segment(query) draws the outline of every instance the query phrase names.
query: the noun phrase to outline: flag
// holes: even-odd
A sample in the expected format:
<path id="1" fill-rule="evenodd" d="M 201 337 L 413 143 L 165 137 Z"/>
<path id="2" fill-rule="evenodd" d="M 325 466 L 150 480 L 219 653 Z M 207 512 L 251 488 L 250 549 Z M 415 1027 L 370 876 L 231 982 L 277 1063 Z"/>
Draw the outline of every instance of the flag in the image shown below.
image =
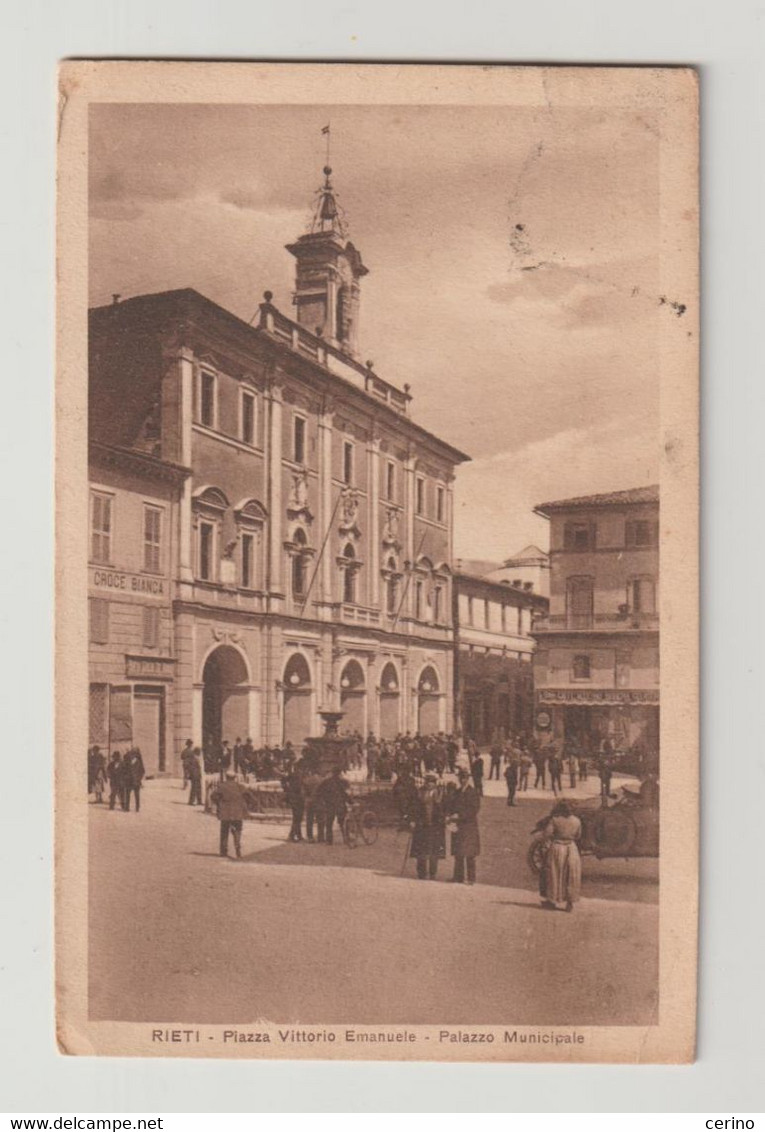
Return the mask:
<path id="1" fill-rule="evenodd" d="M 326 135 L 329 134 L 330 130 L 330 126 L 329 124 L 325 126 L 324 126 L 321 131 L 322 135 Z"/>

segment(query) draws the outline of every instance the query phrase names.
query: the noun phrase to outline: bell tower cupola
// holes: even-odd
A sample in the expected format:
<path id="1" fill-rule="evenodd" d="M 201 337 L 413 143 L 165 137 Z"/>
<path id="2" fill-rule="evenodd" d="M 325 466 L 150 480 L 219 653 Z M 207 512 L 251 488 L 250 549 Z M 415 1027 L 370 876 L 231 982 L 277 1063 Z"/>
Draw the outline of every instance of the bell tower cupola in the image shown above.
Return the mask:
<path id="1" fill-rule="evenodd" d="M 356 248 L 347 237 L 346 228 L 331 181 L 332 168 L 327 163 L 324 168 L 324 182 L 319 191 L 309 230 L 286 248 L 297 260 L 294 302 L 297 309 L 297 322 L 311 332 L 320 334 L 331 344 L 355 358 L 358 353 L 358 334 L 361 278 L 368 273 Z"/>

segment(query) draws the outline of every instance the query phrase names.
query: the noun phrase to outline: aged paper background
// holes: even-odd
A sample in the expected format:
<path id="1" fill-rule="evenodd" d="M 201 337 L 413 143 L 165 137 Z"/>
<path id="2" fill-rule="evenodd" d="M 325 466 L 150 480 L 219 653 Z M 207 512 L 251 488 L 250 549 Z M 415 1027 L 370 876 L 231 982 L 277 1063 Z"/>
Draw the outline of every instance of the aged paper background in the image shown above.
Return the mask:
<path id="1" fill-rule="evenodd" d="M 88 1020 L 86 927 L 88 920 L 87 825 L 82 786 L 82 753 L 87 747 L 86 571 L 87 503 L 87 117 L 91 102 L 313 105 L 460 105 L 538 107 L 553 110 L 580 106 L 642 108 L 659 122 L 661 247 L 659 295 L 684 307 L 683 317 L 656 320 L 661 396 L 660 450 L 662 591 L 662 803 L 660 917 L 660 991 L 655 1025 L 636 1027 L 582 1028 L 582 1045 L 528 1046 L 437 1044 L 438 1027 L 406 1026 L 417 1035 L 413 1044 L 352 1047 L 341 1039 L 320 1048 L 288 1044 L 224 1046 L 213 1035 L 223 1027 L 204 1027 L 206 1056 L 449 1058 L 488 1060 L 678 1061 L 691 1059 L 695 1024 L 697 812 L 697 523 L 697 104 L 695 75 L 687 70 L 580 69 L 204 65 L 206 64 L 67 64 L 62 68 L 60 122 L 58 462 L 57 767 L 57 907 L 59 1040 L 62 1050 L 73 1053 L 196 1055 L 201 1049 L 151 1044 L 152 1023 L 96 1022 Z M 279 1018 L 258 1028 L 278 1030 Z M 505 1028 L 472 1025 L 471 1029 L 501 1031 Z"/>

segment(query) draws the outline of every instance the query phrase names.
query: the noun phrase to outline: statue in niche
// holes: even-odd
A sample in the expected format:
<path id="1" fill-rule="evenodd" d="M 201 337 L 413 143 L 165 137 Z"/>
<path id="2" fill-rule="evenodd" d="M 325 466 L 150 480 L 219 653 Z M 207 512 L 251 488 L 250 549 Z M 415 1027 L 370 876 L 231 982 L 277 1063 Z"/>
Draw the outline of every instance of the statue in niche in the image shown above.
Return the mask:
<path id="1" fill-rule="evenodd" d="M 399 512 L 391 508 L 386 511 L 386 518 L 383 530 L 383 544 L 387 546 L 398 546 L 399 520 Z"/>

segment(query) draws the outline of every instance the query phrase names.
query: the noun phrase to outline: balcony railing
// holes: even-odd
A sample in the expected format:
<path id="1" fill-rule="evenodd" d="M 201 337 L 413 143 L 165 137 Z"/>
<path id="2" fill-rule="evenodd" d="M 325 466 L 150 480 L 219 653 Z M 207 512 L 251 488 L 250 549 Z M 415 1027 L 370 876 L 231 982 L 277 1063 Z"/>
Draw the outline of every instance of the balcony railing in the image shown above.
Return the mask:
<path id="1" fill-rule="evenodd" d="M 627 612 L 626 614 L 618 613 L 600 613 L 584 615 L 564 614 L 557 614 L 533 620 L 533 632 L 588 631 L 611 631 L 616 632 L 658 630 L 660 622 L 659 615 L 655 613 Z"/>

